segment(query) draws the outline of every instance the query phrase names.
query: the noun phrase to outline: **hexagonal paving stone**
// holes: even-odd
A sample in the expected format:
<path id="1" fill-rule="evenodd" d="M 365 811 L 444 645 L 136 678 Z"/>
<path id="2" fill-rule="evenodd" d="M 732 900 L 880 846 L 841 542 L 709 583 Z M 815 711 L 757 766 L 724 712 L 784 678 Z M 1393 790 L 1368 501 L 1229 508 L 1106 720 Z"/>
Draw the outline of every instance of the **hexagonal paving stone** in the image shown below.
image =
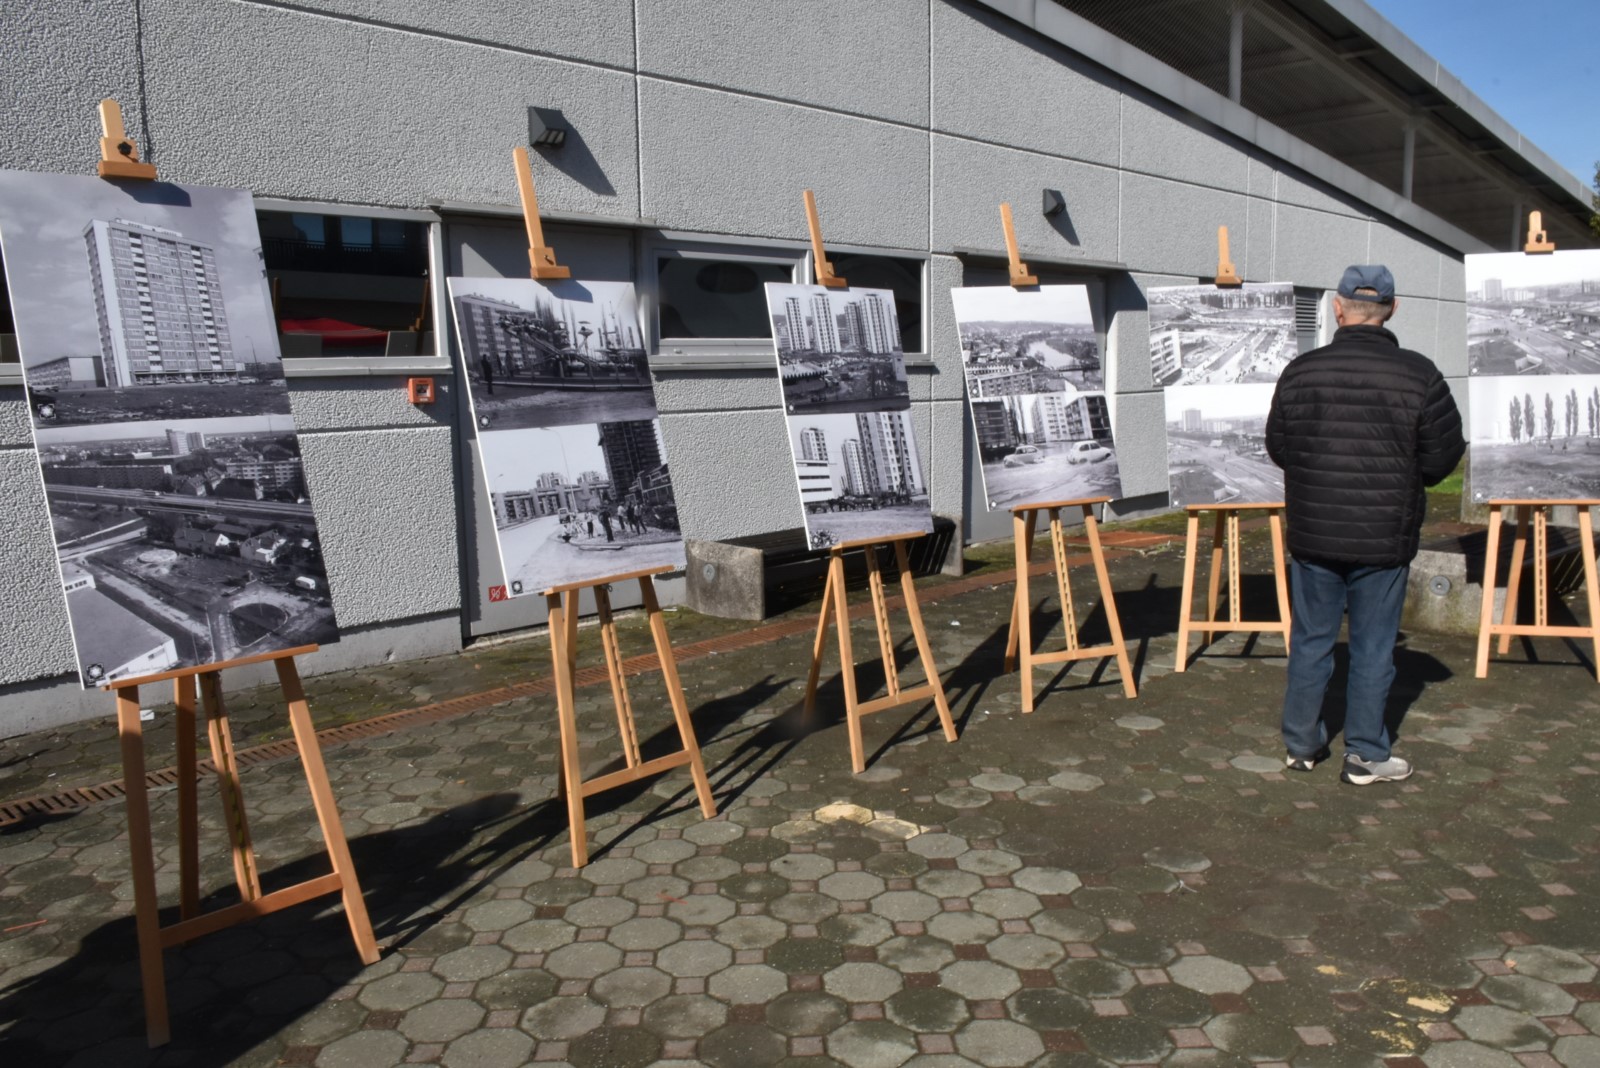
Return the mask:
<path id="1" fill-rule="evenodd" d="M 903 982 L 902 977 L 891 969 L 879 964 L 867 962 L 853 962 L 841 965 L 825 974 L 823 978 L 824 987 L 828 992 L 851 1002 L 882 1002 L 901 989 Z"/>
<path id="2" fill-rule="evenodd" d="M 1213 862 L 1202 853 L 1193 850 L 1174 846 L 1160 846 L 1147 851 L 1143 855 L 1143 859 L 1153 866 L 1177 873 L 1196 873 L 1209 869 Z"/>
<path id="3" fill-rule="evenodd" d="M 766 965 L 748 964 L 732 966 L 711 976 L 708 982 L 708 990 L 713 996 L 733 1004 L 765 1004 L 789 989 L 788 977 L 784 973 Z"/>
<path id="4" fill-rule="evenodd" d="M 463 915 L 463 921 L 467 927 L 475 931 L 504 931 L 531 918 L 534 913 L 534 906 L 517 898 L 489 901 L 469 908 Z"/>
<path id="5" fill-rule="evenodd" d="M 657 1061 L 661 1050 L 661 1042 L 653 1033 L 641 1028 L 609 1026 L 595 1029 L 570 1042 L 566 1059 L 576 1068 L 642 1068 Z"/>
<path id="6" fill-rule="evenodd" d="M 682 938 L 682 929 L 678 923 L 663 917 L 638 917 L 629 920 L 612 929 L 606 939 L 609 943 L 625 951 L 660 949 Z"/>
<path id="7" fill-rule="evenodd" d="M 932 936 L 923 935 L 919 936 L 897 936 L 884 943 L 878 954 L 879 962 L 902 974 L 926 973 L 936 971 L 955 960 L 955 953 L 949 944 Z"/>
<path id="8" fill-rule="evenodd" d="M 826 1047 L 830 1056 L 850 1068 L 898 1068 L 917 1052 L 916 1042 L 910 1033 L 888 1021 L 854 1021 L 843 1026 L 827 1037 Z"/>
<path id="9" fill-rule="evenodd" d="M 1504 958 L 1521 974 L 1554 983 L 1586 983 L 1595 981 L 1597 973 L 1596 966 L 1577 953 L 1545 945 L 1530 945 L 1512 948 L 1504 954 Z"/>
<path id="10" fill-rule="evenodd" d="M 841 999 L 819 991 L 794 991 L 779 996 L 766 1007 L 766 1020 L 769 1026 L 784 1034 L 794 1036 L 820 1036 L 828 1034 L 844 1024 L 849 1018 L 848 1005 Z"/>
<path id="11" fill-rule="evenodd" d="M 413 1008 L 435 998 L 442 992 L 444 984 L 439 978 L 423 972 L 411 972 L 390 975 L 367 984 L 356 997 L 361 1004 L 372 1010 L 403 1011 Z"/>
<path id="12" fill-rule="evenodd" d="M 448 1068 L 517 1068 L 527 1063 L 533 1051 L 533 1040 L 521 1032 L 507 1028 L 474 1031 L 456 1040 L 446 1047 L 441 1061 Z"/>
<path id="13" fill-rule="evenodd" d="M 989 959 L 1022 970 L 1044 970 L 1052 967 L 1065 957 L 1066 951 L 1058 941 L 1037 935 L 1027 934 L 1001 935 L 988 945 Z"/>
<path id="14" fill-rule="evenodd" d="M 787 930 L 784 924 L 768 916 L 739 916 L 727 920 L 717 925 L 713 933 L 716 940 L 735 949 L 762 949 L 774 944 L 786 936 Z"/>
<path id="15" fill-rule="evenodd" d="M 1082 887 L 1081 879 L 1073 872 L 1058 868 L 1029 866 L 1011 876 L 1015 886 L 1038 895 L 1070 895 Z"/>
<path id="16" fill-rule="evenodd" d="M 1030 1064 L 1044 1053 L 1043 1042 L 1037 1033 L 1021 1024 L 1005 1020 L 973 1020 L 955 1035 L 956 1048 L 963 1055 L 983 1065 L 995 1068 L 1017 1068 Z"/>
<path id="17" fill-rule="evenodd" d="M 907 843 L 907 850 L 925 858 L 935 858 L 952 859 L 967 851 L 970 847 L 966 841 L 949 833 L 924 833 Z"/>
<path id="18" fill-rule="evenodd" d="M 817 888 L 821 893 L 841 901 L 864 901 L 884 892 L 886 885 L 883 879 L 866 871 L 849 871 L 830 874 L 821 879 Z"/>
<path id="19" fill-rule="evenodd" d="M 559 919 L 534 919 L 510 928 L 501 936 L 500 944 L 516 953 L 547 952 L 574 941 L 578 930 L 571 924 Z"/>
<path id="20" fill-rule="evenodd" d="M 1429 1068 L 1521 1068 L 1521 1063 L 1509 1053 L 1473 1042 L 1461 1041 L 1436 1044 L 1421 1055 L 1422 1062 Z"/>
<path id="21" fill-rule="evenodd" d="M 993 876 L 1008 875 L 1022 866 L 1022 861 L 1012 853 L 999 850 L 972 850 L 957 858 L 957 864 L 960 869 L 980 876 Z"/>
<path id="22" fill-rule="evenodd" d="M 1252 985 L 1253 978 L 1247 969 L 1230 961 L 1211 956 L 1190 956 L 1182 958 L 1169 966 L 1167 970 L 1173 981 L 1206 994 L 1242 993 Z"/>
<path id="23" fill-rule="evenodd" d="M 1486 977 L 1479 985 L 1479 990 L 1497 1004 L 1538 1016 L 1554 1016 L 1570 1014 L 1577 1003 L 1575 998 L 1559 985 L 1523 975 Z"/>
<path id="24" fill-rule="evenodd" d="M 1036 987 L 1020 990 L 1009 999 L 1007 1005 L 1010 1017 L 1037 1031 L 1059 1031 L 1072 1030 L 1094 1016 L 1094 1010 L 1087 1000 L 1062 990 L 1050 987 Z"/>
<path id="25" fill-rule="evenodd" d="M 732 901 L 717 894 L 693 894 L 672 900 L 667 906 L 667 916 L 680 923 L 692 926 L 714 926 L 734 917 L 738 906 Z"/>
<path id="26" fill-rule="evenodd" d="M 1552 1046 L 1551 1053 L 1562 1065 L 1570 1066 L 1589 1065 L 1600 1065 L 1600 1037 L 1592 1035 L 1583 1036 L 1567 1036 L 1557 1039 Z"/>
<path id="27" fill-rule="evenodd" d="M 977 911 L 1001 920 L 1026 918 L 1042 910 L 1042 905 L 1035 895 L 1023 890 L 1012 888 L 988 888 L 971 897 L 972 908 Z"/>
<path id="28" fill-rule="evenodd" d="M 551 973 L 565 979 L 591 979 L 604 972 L 614 969 L 621 963 L 622 955 L 618 949 L 603 942 L 584 942 L 563 946 L 550 953 L 545 959 L 544 966 Z"/>
<path id="29" fill-rule="evenodd" d="M 637 904 L 629 898 L 618 896 L 592 897 L 568 905 L 563 914 L 563 920 L 579 927 L 612 927 L 627 920 L 636 914 Z"/>
<path id="30" fill-rule="evenodd" d="M 512 961 L 512 953 L 497 945 L 478 945 L 455 950 L 437 959 L 432 970 L 438 975 L 452 982 L 467 982 L 479 980 L 498 973 L 509 967 Z"/>
<path id="31" fill-rule="evenodd" d="M 632 858 L 609 857 L 593 861 L 580 870 L 579 876 L 597 886 L 621 885 L 643 878 L 647 873 L 647 866 L 643 861 Z"/>
<path id="32" fill-rule="evenodd" d="M 734 1023 L 725 1026 L 703 1037 L 698 1045 L 700 1060 L 714 1068 L 760 1068 L 777 1064 L 787 1053 L 787 1044 L 781 1035 L 763 1026 L 747 1023 Z"/>
<path id="33" fill-rule="evenodd" d="M 971 1017 L 967 1000 L 954 991 L 937 988 L 919 987 L 902 990 L 891 997 L 886 1004 L 887 1018 L 903 1027 L 919 1032 L 952 1033 Z"/>
<path id="34" fill-rule="evenodd" d="M 955 945 L 964 944 L 986 943 L 1000 934 L 999 920 L 986 914 L 968 911 L 940 913 L 927 922 L 927 932 L 933 936 Z"/>
<path id="35" fill-rule="evenodd" d="M 1064 790 L 1076 792 L 1088 792 L 1096 790 L 1105 785 L 1104 780 L 1094 775 L 1073 771 L 1064 771 L 1051 776 L 1048 780 L 1049 784 Z"/>
<path id="36" fill-rule="evenodd" d="M 608 1006 L 615 1008 L 642 1007 L 667 995 L 672 990 L 672 979 L 655 967 L 623 967 L 604 974 L 593 981 L 589 989 L 593 997 Z"/>
<path id="37" fill-rule="evenodd" d="M 926 921 L 940 912 L 940 902 L 930 895 L 916 891 L 888 891 L 873 899 L 869 906 L 871 911 L 893 922 L 915 922 Z"/>
<path id="38" fill-rule="evenodd" d="M 322 1049 L 315 1060 L 316 1068 L 373 1068 L 377 1066 L 399 1064 L 404 1057 L 408 1048 L 407 1040 L 396 1031 L 366 1030 L 337 1040 Z"/>
<path id="39" fill-rule="evenodd" d="M 656 966 L 672 977 L 706 977 L 725 968 L 733 961 L 733 953 L 727 946 L 712 940 L 679 941 L 656 953 Z"/>
<path id="40" fill-rule="evenodd" d="M 1071 992 L 1087 998 L 1118 998 L 1132 989 L 1137 983 L 1130 969 L 1106 960 L 1093 958 L 1067 960 L 1054 969 L 1054 974 L 1061 986 Z"/>
<path id="41" fill-rule="evenodd" d="M 1516 1052 L 1525 1052 L 1546 1049 L 1553 1036 L 1544 1024 L 1525 1013 L 1515 1011 L 1496 1005 L 1464 1007 L 1450 1022 L 1469 1038 L 1488 1045 Z"/>
<path id="42" fill-rule="evenodd" d="M 551 998 L 526 1009 L 519 1023 L 522 1029 L 541 1039 L 548 1040 L 570 1039 L 601 1025 L 606 1017 L 605 1007 L 588 997 L 567 996 Z"/>
<path id="43" fill-rule="evenodd" d="M 1217 1047 L 1256 1061 L 1265 1060 L 1286 1061 L 1303 1047 L 1297 1033 L 1284 1021 L 1252 1013 L 1230 1013 L 1218 1016 L 1205 1025 L 1204 1032 Z"/>
<path id="44" fill-rule="evenodd" d="M 665 1038 L 696 1038 L 720 1027 L 727 1021 L 728 1009 L 723 1003 L 707 995 L 690 994 L 667 996 L 649 1005 L 642 1014 L 643 1025 Z"/>
<path id="45" fill-rule="evenodd" d="M 940 970 L 940 985 L 970 1000 L 976 1001 L 1005 999 L 1021 987 L 1021 981 L 1015 970 L 987 961 L 959 960 Z"/>

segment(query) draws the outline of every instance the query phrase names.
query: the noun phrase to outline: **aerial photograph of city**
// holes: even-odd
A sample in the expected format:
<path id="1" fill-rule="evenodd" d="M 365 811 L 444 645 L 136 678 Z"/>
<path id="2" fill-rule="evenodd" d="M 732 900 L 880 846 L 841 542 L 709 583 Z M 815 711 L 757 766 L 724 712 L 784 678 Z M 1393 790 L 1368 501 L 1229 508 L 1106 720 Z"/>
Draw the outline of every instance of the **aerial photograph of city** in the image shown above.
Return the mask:
<path id="1" fill-rule="evenodd" d="M 1583 249 L 1532 256 L 1521 252 L 1466 255 L 1469 375 L 1567 375 L 1600 373 L 1600 249 Z"/>
<path id="2" fill-rule="evenodd" d="M 496 538 L 509 595 L 539 594 L 549 587 L 600 580 L 623 573 L 666 565 L 684 567 L 685 551 L 659 423 L 654 419 L 480 432 L 479 445 L 494 514 Z"/>
<path id="3" fill-rule="evenodd" d="M 1537 376 L 1477 376 L 1469 378 L 1469 490 L 1474 501 L 1518 499 L 1585 500 L 1600 498 L 1600 375 L 1545 375 Z"/>
<path id="4" fill-rule="evenodd" d="M 225 419 L 139 422 L 36 429 L 40 464 L 81 673 L 86 686 L 303 645 L 331 643 L 337 635 L 322 556 L 293 422 L 287 415 Z"/>
<path id="5" fill-rule="evenodd" d="M 1293 285 L 1285 283 L 1249 283 L 1237 288 L 1220 288 L 1211 284 L 1151 288 L 1148 292 L 1149 328 L 1153 379 L 1157 386 L 1275 382 L 1284 366 L 1298 354 Z"/>
<path id="6" fill-rule="evenodd" d="M 8 261 L 29 268 L 9 272 L 8 282 L 34 425 L 46 426 L 290 413 L 252 203 L 247 191 L 151 183 L 139 192 L 99 179 L 0 171 L 0 244 Z"/>
<path id="7" fill-rule="evenodd" d="M 1070 389 L 1052 393 L 1007 395 L 969 401 L 988 506 L 992 511 L 1030 503 L 1122 495 L 1119 466 L 1113 443 L 1108 407 L 1104 392 L 1080 393 Z"/>
<path id="8" fill-rule="evenodd" d="M 1223 503 L 1273 503 L 1282 501 L 1284 494 L 1282 472 L 1266 454 L 1265 426 L 1276 384 L 1272 383 L 1172 386 L 1164 391 L 1171 501 L 1174 507 Z"/>
<path id="9" fill-rule="evenodd" d="M 772 323 L 784 403 L 790 413 L 851 413 L 908 409 L 910 398 L 894 295 L 890 290 L 830 289 L 820 286 L 769 283 L 765 286 Z"/>
<path id="10" fill-rule="evenodd" d="M 929 532 L 933 529 L 929 495 L 908 411 L 886 411 L 845 414 L 790 416 L 788 426 L 805 525 L 812 548 L 820 549 L 847 542 Z"/>
<path id="11" fill-rule="evenodd" d="M 1101 350 L 1085 285 L 1049 285 L 1021 291 L 1008 286 L 955 288 L 952 293 L 970 399 L 1022 394 L 1052 393 L 1066 389 L 1089 393 L 1103 390 L 1105 384 Z"/>
<path id="12" fill-rule="evenodd" d="M 475 420 L 480 429 L 504 430 L 577 424 L 650 420 L 656 417 L 651 378 L 632 283 L 563 281 L 542 283 L 529 279 L 449 278 L 448 285 Z"/>

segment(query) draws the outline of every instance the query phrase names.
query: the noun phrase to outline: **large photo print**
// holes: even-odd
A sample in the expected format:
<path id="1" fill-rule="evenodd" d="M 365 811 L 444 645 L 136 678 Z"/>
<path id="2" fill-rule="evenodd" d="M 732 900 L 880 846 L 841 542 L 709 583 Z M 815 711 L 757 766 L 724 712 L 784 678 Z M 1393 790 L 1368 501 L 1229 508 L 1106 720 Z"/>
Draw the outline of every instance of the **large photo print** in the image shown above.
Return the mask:
<path id="1" fill-rule="evenodd" d="M 1478 376 L 1469 378 L 1469 487 L 1473 501 L 1516 499 L 1577 500 L 1600 498 L 1600 375 L 1540 375 L 1536 376 Z"/>
<path id="2" fill-rule="evenodd" d="M 1153 380 L 1157 386 L 1276 382 L 1284 366 L 1298 354 L 1293 285 L 1286 283 L 1247 283 L 1241 287 L 1221 288 L 1213 284 L 1153 288 L 1148 291 L 1149 329 Z"/>
<path id="3" fill-rule="evenodd" d="M 1228 503 L 1275 503 L 1284 500 L 1283 473 L 1267 455 L 1265 427 L 1276 385 L 1272 383 L 1227 384 L 1168 387 L 1164 392 L 1171 502 L 1174 507 Z"/>
<path id="4" fill-rule="evenodd" d="M 789 416 L 788 425 L 796 475 L 803 506 L 805 527 L 812 547 L 819 549 L 846 542 L 887 538 L 903 534 L 933 531 L 930 501 L 908 410 L 865 413 Z"/>
<path id="5" fill-rule="evenodd" d="M 1600 373 L 1600 250 L 1586 249 L 1539 255 L 1504 253 L 1465 256 L 1468 322 L 1469 375 L 1567 375 Z"/>
<path id="6" fill-rule="evenodd" d="M 769 283 L 766 287 L 786 411 L 796 414 L 832 414 L 909 409 L 910 397 L 893 291 L 855 288 L 831 289 L 821 286 Z"/>
<path id="7" fill-rule="evenodd" d="M 1009 286 L 952 289 L 975 440 L 978 446 L 985 496 L 991 510 L 1031 503 L 1121 495 L 1120 471 L 1114 444 L 1101 355 L 1086 286 L 1060 285 L 1021 291 Z"/>

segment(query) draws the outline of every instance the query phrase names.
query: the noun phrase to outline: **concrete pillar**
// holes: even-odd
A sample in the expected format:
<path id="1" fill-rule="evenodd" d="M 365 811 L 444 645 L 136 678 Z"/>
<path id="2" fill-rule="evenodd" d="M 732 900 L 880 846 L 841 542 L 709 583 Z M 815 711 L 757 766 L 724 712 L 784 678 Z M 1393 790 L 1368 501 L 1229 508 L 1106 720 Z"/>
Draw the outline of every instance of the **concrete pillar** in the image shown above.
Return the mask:
<path id="1" fill-rule="evenodd" d="M 1242 103 L 1242 71 L 1245 4 L 1240 3 L 1233 5 L 1230 14 L 1229 65 L 1229 98 L 1236 104 Z"/>

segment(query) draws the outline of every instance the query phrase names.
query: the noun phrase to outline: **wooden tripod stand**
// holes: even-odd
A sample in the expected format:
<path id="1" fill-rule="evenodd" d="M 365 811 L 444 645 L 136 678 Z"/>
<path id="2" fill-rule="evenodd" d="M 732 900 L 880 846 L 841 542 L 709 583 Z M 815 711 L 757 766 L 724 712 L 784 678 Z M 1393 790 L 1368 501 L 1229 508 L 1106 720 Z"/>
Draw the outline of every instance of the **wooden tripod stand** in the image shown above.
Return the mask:
<path id="1" fill-rule="evenodd" d="M 1021 668 L 1022 712 L 1032 713 L 1035 702 L 1032 674 L 1034 666 L 1116 656 L 1126 696 L 1133 699 L 1137 694 L 1104 557 L 1093 507 L 1110 501 L 1109 497 L 1091 498 L 1029 504 L 1012 508 L 1016 555 L 1016 583 L 1003 669 L 1009 673 L 1019 661 Z M 1090 647 L 1079 646 L 1077 621 L 1069 583 L 1067 555 L 1060 511 L 1075 508 L 1080 509 L 1111 637 L 1108 644 Z M 1048 513 L 1053 561 L 1066 636 L 1067 649 L 1048 653 L 1034 652 L 1031 628 L 1031 602 L 1028 591 L 1030 561 L 1039 513 Z"/>
<path id="2" fill-rule="evenodd" d="M 1482 679 L 1488 674 L 1491 638 L 1499 636 L 1498 653 L 1507 655 L 1513 635 L 1578 637 L 1592 642 L 1597 676 L 1600 680 L 1600 591 L 1596 579 L 1596 556 L 1591 508 L 1600 504 L 1600 500 L 1501 500 L 1489 502 L 1489 518 L 1475 675 Z M 1561 504 L 1577 507 L 1589 618 L 1588 626 L 1553 626 L 1549 624 L 1548 525 L 1550 509 Z M 1516 527 L 1501 623 L 1493 621 L 1493 600 L 1497 574 L 1499 545 L 1504 509 L 1509 506 L 1516 507 Z M 1529 550 L 1530 531 L 1534 569 L 1534 620 L 1530 623 L 1516 623 L 1521 571 Z"/>
<path id="3" fill-rule="evenodd" d="M 319 647 L 310 645 L 214 664 L 174 670 L 108 684 L 115 695 L 125 785 L 137 932 L 149 1046 L 165 1045 L 170 1035 L 162 953 L 165 948 L 328 894 L 340 893 L 351 934 L 363 964 L 376 963 L 379 955 L 294 659 Z M 276 891 L 263 892 L 245 812 L 227 712 L 221 696 L 220 671 L 269 660 L 275 666 L 332 872 Z M 175 682 L 179 820 L 180 922 L 166 926 L 160 924 L 138 689 L 142 685 L 168 680 Z M 241 903 L 201 914 L 199 886 L 195 678 L 206 718 L 211 758 L 221 795 Z"/>
<path id="4" fill-rule="evenodd" d="M 1185 672 L 1189 657 L 1189 638 L 1196 630 L 1202 634 L 1202 650 L 1213 634 L 1220 632 L 1263 632 L 1283 634 L 1286 650 L 1290 638 L 1291 615 L 1284 550 L 1283 519 L 1284 503 L 1187 505 L 1186 549 L 1175 672 Z M 1243 619 L 1241 605 L 1241 543 L 1240 520 L 1242 511 L 1266 510 L 1270 526 L 1279 619 L 1275 621 L 1247 621 Z M 1215 510 L 1208 588 L 1207 613 L 1205 621 L 1195 621 L 1192 616 L 1200 513 Z M 1218 597 L 1224 562 L 1226 567 L 1229 616 L 1224 622 L 1217 619 Z"/>
<path id="5" fill-rule="evenodd" d="M 853 772 L 859 773 L 866 768 L 860 719 L 865 716 L 933 698 L 946 740 L 953 743 L 958 737 L 923 623 L 906 545 L 923 534 L 911 533 L 888 538 L 844 542 L 831 547 L 822 608 L 819 616 L 805 698 L 805 713 L 812 714 L 829 623 L 836 625 Z M 859 548 L 865 550 L 878 644 L 888 692 L 886 696 L 862 702 L 858 697 L 855 661 L 850 633 L 844 562 L 844 553 Z M 877 549 L 884 545 L 893 545 L 905 608 L 927 681 L 921 685 L 901 689 Z"/>
<path id="6" fill-rule="evenodd" d="M 589 860 L 584 802 L 585 798 L 688 764 L 702 813 L 708 819 L 716 815 L 716 809 L 680 681 L 670 641 L 651 577 L 672 570 L 668 565 L 604 578 L 545 589 L 556 687 L 561 745 L 561 779 L 569 816 L 572 863 L 576 869 L 585 866 Z M 608 591 L 609 583 L 637 579 L 666 689 L 683 746 L 681 750 L 645 762 L 641 757 L 632 705 L 622 667 L 622 658 Z M 599 619 L 603 651 L 614 700 L 625 767 L 585 781 L 581 776 L 574 690 L 579 593 L 584 589 L 592 589 Z"/>

